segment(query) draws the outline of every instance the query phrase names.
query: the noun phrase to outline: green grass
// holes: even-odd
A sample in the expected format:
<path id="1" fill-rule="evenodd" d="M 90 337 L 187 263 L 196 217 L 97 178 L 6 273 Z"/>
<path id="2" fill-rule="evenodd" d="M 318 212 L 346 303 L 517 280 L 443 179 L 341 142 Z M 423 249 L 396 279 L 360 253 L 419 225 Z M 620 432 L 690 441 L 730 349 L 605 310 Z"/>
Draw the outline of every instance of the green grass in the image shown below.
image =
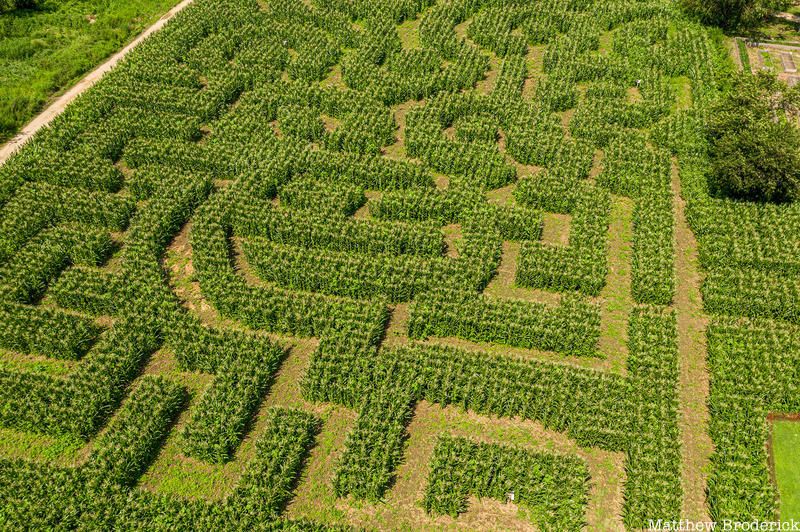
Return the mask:
<path id="1" fill-rule="evenodd" d="M 421 47 L 419 32 L 420 19 L 415 20 L 408 20 L 398 26 L 398 33 L 402 42 L 404 49 L 420 49 Z"/>
<path id="2" fill-rule="evenodd" d="M 690 79 L 684 75 L 680 77 L 671 78 L 671 85 L 676 95 L 676 100 L 673 109 L 673 111 L 685 110 L 691 108 L 693 104 L 692 97 L 692 88 Z"/>
<path id="3" fill-rule="evenodd" d="M 769 69 L 774 72 L 776 71 L 776 67 L 774 59 L 771 54 L 767 51 L 762 50 L 760 53 L 765 67 Z"/>
<path id="4" fill-rule="evenodd" d="M 56 437 L 39 435 L 6 428 L 0 428 L 0 456 L 11 459 L 21 458 L 27 460 L 39 462 L 50 462 L 54 461 L 59 465 L 68 465 L 76 460 L 78 453 L 86 443 L 74 437 L 66 436 Z"/>
<path id="5" fill-rule="evenodd" d="M 780 517 L 782 521 L 794 520 L 800 522 L 800 461 L 796 460 L 800 450 L 800 422 L 786 421 L 776 421 L 773 428 L 773 448 L 776 479 L 780 495 Z"/>
<path id="6" fill-rule="evenodd" d="M 603 55 L 607 55 L 612 49 L 613 43 L 613 31 L 607 31 L 600 35 L 599 43 L 599 47 L 598 51 Z"/>
<path id="7" fill-rule="evenodd" d="M 772 17 L 759 28 L 754 36 L 760 40 L 770 39 L 769 40 L 784 42 L 796 42 L 800 41 L 800 28 L 798 25 L 786 20 L 776 17 Z"/>
<path id="8" fill-rule="evenodd" d="M 44 107 L 51 97 L 69 87 L 83 75 L 123 46 L 175 4 L 179 0 L 75 0 L 67 2 L 59 0 L 46 0 L 40 10 L 18 10 L 0 15 L 0 142 L 7 140 Z"/>
<path id="9" fill-rule="evenodd" d="M 752 73 L 752 69 L 747 48 L 746 43 L 742 40 L 737 40 L 738 49 L 742 64 L 744 72 L 748 73 Z"/>
<path id="10" fill-rule="evenodd" d="M 47 374 L 51 376 L 62 377 L 67 375 L 74 368 L 74 362 L 54 359 L 39 356 L 23 355 L 0 349 L 0 370 L 19 371 L 29 373 Z"/>

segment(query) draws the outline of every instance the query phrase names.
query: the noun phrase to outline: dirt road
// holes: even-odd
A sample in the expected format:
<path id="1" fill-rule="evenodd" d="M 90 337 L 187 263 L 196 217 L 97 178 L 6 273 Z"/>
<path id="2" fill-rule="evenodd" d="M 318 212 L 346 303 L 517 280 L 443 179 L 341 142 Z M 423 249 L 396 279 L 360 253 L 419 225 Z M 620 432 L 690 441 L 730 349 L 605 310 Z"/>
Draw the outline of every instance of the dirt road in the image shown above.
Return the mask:
<path id="1" fill-rule="evenodd" d="M 21 129 L 19 133 L 0 148 L 0 164 L 4 163 L 14 152 L 28 141 L 38 130 L 47 125 L 56 117 L 78 96 L 93 85 L 100 79 L 131 51 L 149 36 L 160 29 L 179 12 L 192 3 L 194 0 L 183 0 L 164 15 L 155 23 L 140 34 L 129 44 L 87 75 L 56 100 L 41 113 Z"/>

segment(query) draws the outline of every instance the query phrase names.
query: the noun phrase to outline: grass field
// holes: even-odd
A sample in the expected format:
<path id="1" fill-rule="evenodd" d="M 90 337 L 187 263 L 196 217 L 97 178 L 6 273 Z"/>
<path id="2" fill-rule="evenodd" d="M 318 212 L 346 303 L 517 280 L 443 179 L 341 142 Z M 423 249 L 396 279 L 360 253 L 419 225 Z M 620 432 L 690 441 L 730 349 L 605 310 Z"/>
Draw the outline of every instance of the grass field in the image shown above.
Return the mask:
<path id="1" fill-rule="evenodd" d="M 800 29 L 797 23 L 785 20 L 777 17 L 773 17 L 769 21 L 759 28 L 755 36 L 759 39 L 773 41 L 778 43 L 795 44 L 800 43 Z"/>
<path id="2" fill-rule="evenodd" d="M 772 444 L 775 466 L 775 475 L 781 499 L 780 510 L 781 520 L 787 521 L 791 520 L 800 521 L 800 463 L 797 458 L 800 447 L 800 423 L 788 421 L 776 421 L 773 425 L 773 435 Z"/>
<path id="3" fill-rule="evenodd" d="M 711 196 L 705 120 L 734 68 L 721 34 L 686 19 L 672 2 L 613 0 L 509 2 L 498 0 L 195 0 L 0 167 L 0 529 L 171 530 L 641 530 L 660 519 L 771 521 L 796 489 L 772 482 L 768 452 L 770 414 L 800 413 L 796 378 L 800 360 L 800 206 L 738 203 Z"/>
<path id="4" fill-rule="evenodd" d="M 42 108 L 52 96 L 67 88 L 84 74 L 120 48 L 134 36 L 150 25 L 178 1 L 174 0 L 131 0 L 122 2 L 103 0 L 81 0 L 65 2 L 48 0 L 38 10 L 18 10 L 0 15 L 0 143 L 11 137 Z"/>

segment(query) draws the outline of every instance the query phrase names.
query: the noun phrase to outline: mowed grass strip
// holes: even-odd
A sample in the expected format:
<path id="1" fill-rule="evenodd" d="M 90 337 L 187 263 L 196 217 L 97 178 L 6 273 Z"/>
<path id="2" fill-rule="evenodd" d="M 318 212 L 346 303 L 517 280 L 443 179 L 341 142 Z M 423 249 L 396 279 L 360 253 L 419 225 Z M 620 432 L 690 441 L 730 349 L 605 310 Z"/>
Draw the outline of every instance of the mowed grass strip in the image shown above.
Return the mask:
<path id="1" fill-rule="evenodd" d="M 797 458 L 800 451 L 800 422 L 794 421 L 775 421 L 773 428 L 773 451 L 775 467 L 775 474 L 780 496 L 780 503 L 779 514 L 782 522 L 786 522 L 791 520 L 800 521 L 800 462 Z"/>

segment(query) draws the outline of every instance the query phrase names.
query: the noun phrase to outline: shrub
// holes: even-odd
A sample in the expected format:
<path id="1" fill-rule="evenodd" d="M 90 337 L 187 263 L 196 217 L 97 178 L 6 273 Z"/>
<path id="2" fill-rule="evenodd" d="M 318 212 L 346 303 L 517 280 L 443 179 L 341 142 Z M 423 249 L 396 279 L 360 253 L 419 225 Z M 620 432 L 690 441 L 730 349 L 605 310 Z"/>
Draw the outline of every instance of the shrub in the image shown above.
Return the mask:
<path id="1" fill-rule="evenodd" d="M 681 0 L 682 6 L 686 12 L 707 24 L 715 25 L 727 30 L 742 29 L 749 29 L 757 26 L 773 13 L 787 9 L 793 3 L 788 0 Z"/>
<path id="2" fill-rule="evenodd" d="M 11 11 L 15 9 L 36 9 L 40 8 L 43 2 L 40 0 L 0 0 L 0 13 Z"/>
<path id="3" fill-rule="evenodd" d="M 792 122 L 797 111 L 800 93 L 789 89 L 774 77 L 767 74 L 760 74 L 756 76 L 740 75 L 734 79 L 731 89 L 711 108 L 707 133 L 711 144 L 712 172 L 709 181 L 710 188 L 717 194 L 745 200 L 776 202 L 794 201 L 800 197 L 800 131 Z"/>

